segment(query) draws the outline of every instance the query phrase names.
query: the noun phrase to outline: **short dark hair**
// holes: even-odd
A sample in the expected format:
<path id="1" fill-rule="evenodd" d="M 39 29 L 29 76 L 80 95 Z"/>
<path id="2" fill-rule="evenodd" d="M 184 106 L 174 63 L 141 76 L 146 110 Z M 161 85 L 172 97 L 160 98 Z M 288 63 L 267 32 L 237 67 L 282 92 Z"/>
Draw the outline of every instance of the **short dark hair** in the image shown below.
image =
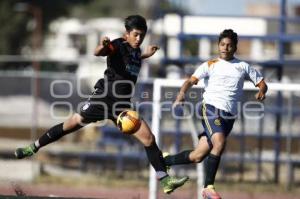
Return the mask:
<path id="1" fill-rule="evenodd" d="M 237 33 L 236 33 L 231 29 L 224 29 L 226 30 L 222 30 L 224 31 L 220 33 L 219 38 L 219 44 L 220 42 L 223 38 L 230 38 L 235 45 L 239 44 L 238 43 L 238 37 Z"/>
<path id="2" fill-rule="evenodd" d="M 133 29 L 143 30 L 143 31 L 147 32 L 147 24 L 145 18 L 139 15 L 131 15 L 127 17 L 126 17 L 125 21 L 125 25 L 126 31 L 130 32 Z"/>

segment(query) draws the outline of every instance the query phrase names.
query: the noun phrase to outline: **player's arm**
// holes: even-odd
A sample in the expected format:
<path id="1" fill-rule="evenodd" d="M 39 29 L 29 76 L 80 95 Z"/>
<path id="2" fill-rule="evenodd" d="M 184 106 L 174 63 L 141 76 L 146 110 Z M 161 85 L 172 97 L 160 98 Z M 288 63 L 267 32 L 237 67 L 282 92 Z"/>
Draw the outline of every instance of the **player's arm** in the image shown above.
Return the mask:
<path id="1" fill-rule="evenodd" d="M 262 101 L 264 100 L 266 96 L 265 96 L 268 89 L 268 88 L 265 82 L 263 77 L 260 72 L 259 72 L 253 67 L 248 64 L 245 65 L 245 70 L 247 75 L 246 78 L 253 82 L 255 85 L 255 86 L 259 88 L 259 89 L 258 93 L 255 94 L 255 98 L 260 101 Z"/>
<path id="2" fill-rule="evenodd" d="M 154 54 L 155 54 L 156 51 L 159 50 L 159 46 L 155 45 L 149 45 L 146 50 L 146 52 L 145 52 L 141 55 L 141 59 L 145 59 L 150 57 Z"/>
<path id="3" fill-rule="evenodd" d="M 206 63 L 201 64 L 196 70 L 190 78 L 186 80 L 182 86 L 178 95 L 174 103 L 173 102 L 173 107 L 175 107 L 178 105 L 182 105 L 183 101 L 184 103 L 184 98 L 186 93 L 192 86 L 197 84 L 199 81 L 201 79 L 209 76 L 209 67 L 208 62 L 204 62 Z"/>
<path id="4" fill-rule="evenodd" d="M 257 92 L 255 96 L 257 100 L 262 101 L 265 99 L 265 96 L 268 89 L 268 87 L 264 80 L 262 80 L 255 86 L 259 88 L 258 94 Z"/>
<path id="5" fill-rule="evenodd" d="M 188 90 L 194 85 L 198 83 L 199 79 L 193 76 L 190 77 L 190 78 L 185 81 L 180 90 L 179 94 L 178 94 L 176 99 L 174 103 L 173 102 L 173 107 L 176 107 L 178 105 L 182 105 L 182 103 L 183 103 L 185 99 L 185 95 Z"/>
<path id="6" fill-rule="evenodd" d="M 105 56 L 109 55 L 109 54 L 111 51 L 113 47 L 111 43 L 109 38 L 107 37 L 102 37 L 99 44 L 96 48 L 94 52 L 94 55 L 97 56 Z"/>

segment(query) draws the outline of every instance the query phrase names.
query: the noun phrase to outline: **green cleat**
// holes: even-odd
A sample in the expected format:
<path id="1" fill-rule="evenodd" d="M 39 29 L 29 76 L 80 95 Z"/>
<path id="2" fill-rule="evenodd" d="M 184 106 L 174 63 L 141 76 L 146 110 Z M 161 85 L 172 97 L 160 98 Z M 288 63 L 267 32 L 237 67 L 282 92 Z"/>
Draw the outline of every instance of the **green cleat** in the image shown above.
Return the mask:
<path id="1" fill-rule="evenodd" d="M 32 144 L 23 148 L 17 148 L 15 152 L 15 155 L 17 159 L 23 159 L 23 158 L 32 156 L 33 154 L 37 152 L 37 150 L 35 146 L 33 145 L 35 144 Z"/>
<path id="2" fill-rule="evenodd" d="M 168 194 L 172 193 L 175 189 L 183 185 L 184 185 L 184 183 L 190 178 L 186 177 L 180 178 L 178 179 L 174 177 L 166 176 L 168 177 L 164 177 L 160 182 L 163 187 L 163 189 L 164 193 Z"/>

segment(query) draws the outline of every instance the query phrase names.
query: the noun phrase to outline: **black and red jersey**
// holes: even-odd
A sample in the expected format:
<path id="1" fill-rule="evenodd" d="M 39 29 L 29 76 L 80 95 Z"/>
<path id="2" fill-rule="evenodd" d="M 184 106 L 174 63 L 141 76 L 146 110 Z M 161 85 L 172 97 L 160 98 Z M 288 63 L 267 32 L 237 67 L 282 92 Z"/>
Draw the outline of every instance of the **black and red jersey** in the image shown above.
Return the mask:
<path id="1" fill-rule="evenodd" d="M 96 83 L 95 88 L 104 88 L 104 86 L 108 86 L 108 95 L 118 98 L 120 97 L 114 94 L 126 96 L 130 95 L 133 91 L 134 86 L 137 80 L 140 70 L 142 61 L 141 58 L 141 52 L 140 48 L 132 48 L 127 41 L 123 38 L 119 38 L 112 41 L 109 45 L 109 54 L 107 57 L 107 68 L 104 73 L 105 79 L 101 79 Z"/>

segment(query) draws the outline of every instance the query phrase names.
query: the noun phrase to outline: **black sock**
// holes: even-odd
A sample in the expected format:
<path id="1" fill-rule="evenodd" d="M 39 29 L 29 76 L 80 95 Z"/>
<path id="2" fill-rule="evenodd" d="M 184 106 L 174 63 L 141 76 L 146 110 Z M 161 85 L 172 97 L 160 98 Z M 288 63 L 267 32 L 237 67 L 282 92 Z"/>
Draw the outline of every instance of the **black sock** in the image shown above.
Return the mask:
<path id="1" fill-rule="evenodd" d="M 170 155 L 166 157 L 165 158 L 165 164 L 168 166 L 183 164 L 188 164 L 192 163 L 192 162 L 189 157 L 189 154 L 193 151 L 191 150 L 186 150 L 184 151 L 183 151 L 179 153 L 174 155 Z"/>
<path id="2" fill-rule="evenodd" d="M 63 123 L 59 123 L 61 124 L 56 125 L 51 128 L 44 134 L 38 139 L 39 145 L 40 146 L 35 146 L 37 150 L 42 147 L 46 145 L 56 141 L 65 135 L 72 132 L 77 130 L 83 127 L 80 125 L 78 125 L 71 129 L 66 131 L 63 131 Z"/>
<path id="3" fill-rule="evenodd" d="M 217 171 L 220 161 L 220 156 L 212 155 L 214 154 L 209 154 L 205 162 L 205 180 L 204 187 L 207 187 L 208 185 L 212 185 L 214 184 Z"/>
<path id="4" fill-rule="evenodd" d="M 146 146 L 144 147 L 146 151 L 147 156 L 150 163 L 152 165 L 156 172 L 165 172 L 166 174 L 166 168 L 164 160 L 161 152 L 158 147 L 156 143 L 153 143 L 153 144 L 147 147 Z"/>

